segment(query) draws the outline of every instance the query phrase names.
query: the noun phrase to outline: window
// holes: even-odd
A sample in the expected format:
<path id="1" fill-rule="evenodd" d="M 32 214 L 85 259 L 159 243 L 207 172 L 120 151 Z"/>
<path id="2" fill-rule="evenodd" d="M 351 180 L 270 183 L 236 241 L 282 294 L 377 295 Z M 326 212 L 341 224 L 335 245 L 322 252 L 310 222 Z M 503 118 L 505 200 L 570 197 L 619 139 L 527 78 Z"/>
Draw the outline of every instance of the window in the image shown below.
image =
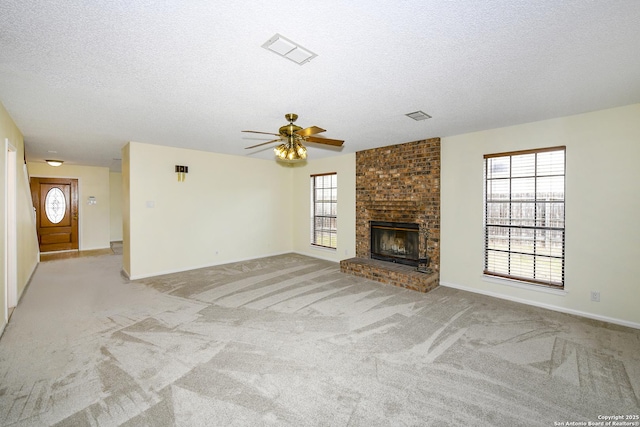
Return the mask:
<path id="1" fill-rule="evenodd" d="M 66 202 L 64 194 L 61 189 L 57 187 L 52 187 L 47 193 L 45 199 L 45 213 L 50 222 L 54 224 L 60 223 L 64 217 L 66 212 Z"/>
<path id="2" fill-rule="evenodd" d="M 484 227 L 485 235 L 484 274 L 550 286 L 564 288 L 565 228 L 565 146 L 541 149 L 485 155 L 485 216 Z"/>
<path id="3" fill-rule="evenodd" d="M 313 245 L 337 249 L 337 173 L 327 173 L 329 174 L 315 175 L 311 176 L 311 211 L 312 217 L 311 224 L 311 244 Z"/>

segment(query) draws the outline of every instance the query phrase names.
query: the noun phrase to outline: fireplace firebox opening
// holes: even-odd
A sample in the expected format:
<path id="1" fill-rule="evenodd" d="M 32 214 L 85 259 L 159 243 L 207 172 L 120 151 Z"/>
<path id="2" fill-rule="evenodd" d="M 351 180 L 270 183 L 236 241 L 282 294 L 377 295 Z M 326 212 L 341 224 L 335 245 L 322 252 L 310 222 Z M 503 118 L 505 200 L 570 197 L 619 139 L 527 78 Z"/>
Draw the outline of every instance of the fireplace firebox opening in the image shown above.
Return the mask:
<path id="1" fill-rule="evenodd" d="M 372 259 L 393 262 L 418 267 L 420 263 L 420 234 L 419 225 L 414 223 L 403 223 L 393 222 L 371 221 L 370 224 L 371 242 L 370 249 L 370 255 Z"/>

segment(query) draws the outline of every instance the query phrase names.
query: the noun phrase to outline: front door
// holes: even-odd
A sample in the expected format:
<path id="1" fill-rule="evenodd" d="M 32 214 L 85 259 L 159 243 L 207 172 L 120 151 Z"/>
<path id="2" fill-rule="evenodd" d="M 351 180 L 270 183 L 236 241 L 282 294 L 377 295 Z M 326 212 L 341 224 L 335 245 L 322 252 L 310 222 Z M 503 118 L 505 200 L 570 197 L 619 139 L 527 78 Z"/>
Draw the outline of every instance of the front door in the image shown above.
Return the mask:
<path id="1" fill-rule="evenodd" d="M 78 249 L 78 179 L 52 178 L 31 178 L 31 188 L 32 198 L 36 215 L 36 224 L 40 251 L 45 252 Z"/>

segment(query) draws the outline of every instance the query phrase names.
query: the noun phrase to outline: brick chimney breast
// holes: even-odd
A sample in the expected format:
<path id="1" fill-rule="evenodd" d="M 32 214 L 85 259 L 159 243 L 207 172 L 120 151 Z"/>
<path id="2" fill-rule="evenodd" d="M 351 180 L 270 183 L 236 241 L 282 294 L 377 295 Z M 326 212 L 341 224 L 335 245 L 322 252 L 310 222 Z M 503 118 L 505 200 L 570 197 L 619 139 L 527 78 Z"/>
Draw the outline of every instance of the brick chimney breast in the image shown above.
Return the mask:
<path id="1" fill-rule="evenodd" d="M 380 261 L 370 259 L 370 221 L 416 223 L 427 236 L 427 245 L 426 252 L 431 260 L 430 266 L 436 276 L 430 278 L 430 288 L 437 287 L 439 266 L 440 213 L 440 137 L 408 143 L 356 152 L 356 259 L 367 260 L 368 268 Z M 387 262 L 389 271 L 376 271 L 376 275 L 366 274 L 384 282 L 412 288 L 417 287 L 399 283 L 404 280 L 398 278 L 398 266 Z M 343 263 L 347 265 L 344 259 L 341 263 L 342 270 L 354 274 L 346 267 L 342 268 Z M 365 268 L 361 264 L 357 269 L 361 270 Z M 425 291 L 431 289 L 415 289 Z M 420 285 L 416 288 L 425 288 Z"/>

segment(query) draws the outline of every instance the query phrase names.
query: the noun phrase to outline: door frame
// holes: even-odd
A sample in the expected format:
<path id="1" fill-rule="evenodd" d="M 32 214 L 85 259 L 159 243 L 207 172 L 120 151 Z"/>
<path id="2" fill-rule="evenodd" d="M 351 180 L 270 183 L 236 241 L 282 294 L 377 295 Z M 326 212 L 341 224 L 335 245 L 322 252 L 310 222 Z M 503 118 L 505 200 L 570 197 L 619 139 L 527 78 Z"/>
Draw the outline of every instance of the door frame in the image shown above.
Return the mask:
<path id="1" fill-rule="evenodd" d="M 17 150 L 10 142 L 8 138 L 5 138 L 4 150 L 6 154 L 5 175 L 5 231 L 6 241 L 4 262 L 6 283 L 5 294 L 4 320 L 8 323 L 10 310 L 17 306 L 17 212 L 16 208 L 17 178 Z"/>

